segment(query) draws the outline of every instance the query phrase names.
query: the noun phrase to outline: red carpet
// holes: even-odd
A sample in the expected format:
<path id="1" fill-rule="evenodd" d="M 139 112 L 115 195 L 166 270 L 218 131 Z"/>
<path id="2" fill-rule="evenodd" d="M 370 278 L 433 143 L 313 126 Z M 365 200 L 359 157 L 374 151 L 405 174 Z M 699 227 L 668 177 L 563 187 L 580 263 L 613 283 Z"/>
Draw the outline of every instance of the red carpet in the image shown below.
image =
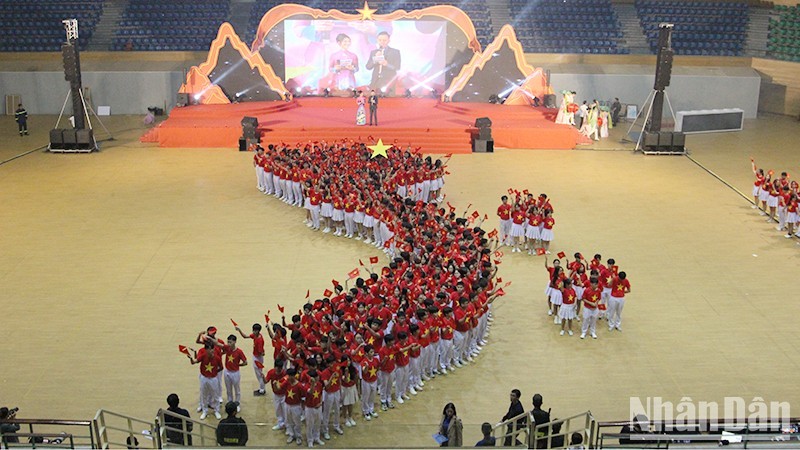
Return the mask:
<path id="1" fill-rule="evenodd" d="M 472 103 L 440 103 L 434 99 L 413 99 L 397 98 L 381 99 L 379 113 L 380 127 L 355 126 L 355 101 L 351 98 L 298 98 L 291 103 L 279 102 L 258 102 L 227 105 L 199 105 L 173 109 L 168 119 L 142 137 L 142 142 L 157 142 L 162 147 L 184 147 L 189 148 L 212 147 L 237 147 L 241 131 L 240 120 L 245 116 L 258 117 L 263 143 L 286 143 L 357 138 L 366 139 L 370 137 L 401 146 L 421 147 L 424 153 L 470 153 L 470 129 L 477 117 L 488 117 L 493 121 L 492 132 L 496 147 L 534 149 L 571 149 L 584 140 L 574 127 L 554 124 L 555 109 Z"/>

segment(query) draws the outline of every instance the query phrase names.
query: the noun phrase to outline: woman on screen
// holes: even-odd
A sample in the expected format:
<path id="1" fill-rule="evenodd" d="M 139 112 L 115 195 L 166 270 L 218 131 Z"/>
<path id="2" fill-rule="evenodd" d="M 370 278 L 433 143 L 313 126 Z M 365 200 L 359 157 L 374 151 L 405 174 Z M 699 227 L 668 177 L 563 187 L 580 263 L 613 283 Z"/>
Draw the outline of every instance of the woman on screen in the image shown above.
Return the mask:
<path id="1" fill-rule="evenodd" d="M 358 106 L 356 116 L 356 125 L 366 125 L 366 111 L 365 113 L 366 98 L 364 95 L 363 91 L 358 91 L 357 104 Z"/>
<path id="2" fill-rule="evenodd" d="M 355 78 L 355 74 L 358 70 L 359 65 L 357 55 L 348 50 L 351 44 L 351 39 L 347 34 L 341 33 L 336 36 L 336 41 L 340 49 L 331 55 L 329 67 L 333 75 L 333 88 L 340 90 L 351 90 L 356 86 Z"/>

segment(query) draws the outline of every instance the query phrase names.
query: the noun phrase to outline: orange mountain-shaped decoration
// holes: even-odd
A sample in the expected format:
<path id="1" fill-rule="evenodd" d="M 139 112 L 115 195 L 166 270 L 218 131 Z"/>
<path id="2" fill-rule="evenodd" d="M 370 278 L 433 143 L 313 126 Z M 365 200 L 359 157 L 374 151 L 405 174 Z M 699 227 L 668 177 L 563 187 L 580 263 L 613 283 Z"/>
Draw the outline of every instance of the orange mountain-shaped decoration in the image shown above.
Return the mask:
<path id="1" fill-rule="evenodd" d="M 209 77 L 218 65 L 220 57 L 220 51 L 229 44 L 241 57 L 244 62 L 250 67 L 255 79 L 250 81 L 250 85 L 262 84 L 282 99 L 284 99 L 285 87 L 270 65 L 266 63 L 258 52 L 251 52 L 247 45 L 239 38 L 230 24 L 226 22 L 221 25 L 217 36 L 211 45 L 206 61 L 198 66 L 193 66 L 188 72 L 186 81 L 178 91 L 193 96 L 196 102 L 202 104 L 213 104 L 230 103 L 230 99 L 219 86 L 213 83 Z"/>
<path id="2" fill-rule="evenodd" d="M 490 94 L 508 97 L 504 104 L 509 105 L 530 104 L 534 96 L 541 98 L 552 91 L 548 86 L 544 71 L 540 68 L 534 68 L 526 62 L 524 52 L 511 25 L 504 25 L 495 40 L 486 47 L 483 52 L 474 55 L 468 64 L 464 65 L 449 87 L 445 90 L 444 95 L 455 101 L 485 102 Z"/>

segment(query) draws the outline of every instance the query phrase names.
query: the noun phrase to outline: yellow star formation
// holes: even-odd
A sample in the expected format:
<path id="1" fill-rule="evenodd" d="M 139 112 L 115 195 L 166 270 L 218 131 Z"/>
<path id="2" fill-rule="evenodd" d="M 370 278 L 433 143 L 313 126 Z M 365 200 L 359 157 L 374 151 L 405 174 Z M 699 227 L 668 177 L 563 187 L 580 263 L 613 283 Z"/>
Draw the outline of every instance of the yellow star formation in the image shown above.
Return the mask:
<path id="1" fill-rule="evenodd" d="M 377 144 L 369 146 L 367 147 L 373 152 L 370 158 L 374 158 L 378 156 L 388 157 L 386 151 L 392 146 L 386 145 L 382 142 L 382 139 L 379 139 Z"/>
<path id="2" fill-rule="evenodd" d="M 361 15 L 361 20 L 374 20 L 373 15 L 377 10 L 378 9 L 373 9 L 369 8 L 368 2 L 366 0 L 364 3 L 364 8 L 362 9 L 356 9 Z"/>

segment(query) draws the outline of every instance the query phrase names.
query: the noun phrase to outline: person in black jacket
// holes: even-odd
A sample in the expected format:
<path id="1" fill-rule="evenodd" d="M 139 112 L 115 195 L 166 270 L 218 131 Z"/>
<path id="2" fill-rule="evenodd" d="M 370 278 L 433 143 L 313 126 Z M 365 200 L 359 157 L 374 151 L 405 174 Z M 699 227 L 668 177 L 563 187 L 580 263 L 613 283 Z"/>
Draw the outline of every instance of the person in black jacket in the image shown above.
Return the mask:
<path id="1" fill-rule="evenodd" d="M 18 124 L 19 130 L 19 136 L 28 135 L 27 122 L 27 118 L 28 114 L 21 102 L 15 112 L 15 120 Z"/>
<path id="2" fill-rule="evenodd" d="M 546 411 L 542 409 L 543 399 L 542 395 L 537 393 L 532 398 L 533 409 L 531 413 L 534 422 L 534 426 L 548 423 L 551 421 L 550 416 L 550 410 Z M 536 448 L 546 448 L 547 436 L 549 433 L 549 428 L 538 430 L 536 438 L 537 440 Z M 535 430 L 531 431 L 535 433 Z"/>
<path id="3" fill-rule="evenodd" d="M 248 431 L 247 426 L 244 420 L 236 417 L 237 409 L 237 404 L 234 402 L 228 402 L 224 408 L 228 416 L 220 421 L 216 429 L 217 443 L 221 446 L 245 446 L 248 440 Z"/>
<path id="4" fill-rule="evenodd" d="M 501 421 L 502 422 L 524 414 L 524 409 L 520 401 L 521 393 L 518 389 L 513 389 L 510 394 L 510 399 L 511 403 L 508 411 Z M 506 433 L 510 434 L 504 439 L 504 446 L 512 446 L 512 437 L 515 438 L 515 445 L 522 445 L 516 438 L 516 435 L 512 435 L 513 429 L 513 424 L 511 423 L 507 425 L 508 429 Z M 517 432 L 526 426 L 527 417 L 522 415 L 516 422 Z"/>
<path id="5" fill-rule="evenodd" d="M 166 433 L 167 441 L 174 444 L 192 446 L 192 436 L 189 434 L 185 434 L 178 430 L 182 430 L 187 432 L 191 432 L 193 428 L 193 422 L 186 422 L 186 428 L 183 427 L 183 422 L 180 418 L 169 415 L 165 415 L 164 420 L 164 425 L 176 430 L 167 430 Z M 180 400 L 177 394 L 173 393 L 167 397 L 167 402 L 169 406 L 168 411 L 174 414 L 184 416 L 189 419 L 190 415 L 187 410 L 179 407 Z"/>

